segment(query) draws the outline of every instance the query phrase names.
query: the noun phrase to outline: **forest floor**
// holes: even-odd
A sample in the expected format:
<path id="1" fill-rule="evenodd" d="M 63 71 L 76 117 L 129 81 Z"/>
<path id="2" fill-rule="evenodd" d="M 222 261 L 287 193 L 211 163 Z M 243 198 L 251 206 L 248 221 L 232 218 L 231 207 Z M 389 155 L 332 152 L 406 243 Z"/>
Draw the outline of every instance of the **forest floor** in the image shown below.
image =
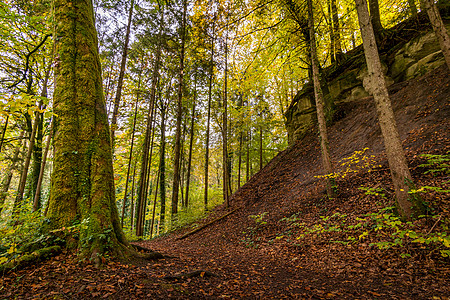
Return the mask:
<path id="1" fill-rule="evenodd" d="M 277 156 L 232 196 L 230 208 L 219 207 L 205 219 L 171 234 L 149 241 L 140 241 L 138 245 L 166 254 L 166 258 L 155 261 L 108 262 L 99 269 L 85 262 L 79 262 L 74 253 L 63 253 L 53 259 L 19 270 L 3 274 L 0 278 L 0 298 L 33 299 L 75 299 L 98 298 L 127 299 L 363 299 L 450 299 L 450 260 L 438 252 L 446 247 L 427 245 L 404 239 L 402 247 L 394 245 L 404 227 L 398 227 L 397 220 L 388 210 L 380 212 L 385 207 L 392 206 L 393 190 L 372 97 L 339 106 L 339 119 L 329 129 L 331 156 L 337 169 L 343 168 L 341 160 L 367 147 L 366 152 L 353 156 L 351 169 L 359 172 L 341 172 L 344 177 L 337 178 L 338 193 L 335 199 L 327 200 L 323 179 L 313 177 L 320 172 L 320 154 L 316 130 Z M 390 90 L 400 133 L 416 186 L 432 186 L 449 189 L 449 177 L 446 173 L 424 174 L 426 168 L 419 166 L 427 161 L 420 154 L 445 154 L 450 152 L 450 75 L 445 66 L 416 79 L 391 86 Z M 426 238 L 434 236 L 444 219 L 449 218 L 450 204 L 448 194 L 431 191 L 422 195 L 439 218 L 422 219 L 410 224 Z M 186 233 L 230 212 L 229 215 L 185 238 L 180 238 Z M 380 195 L 367 195 L 360 187 L 377 188 Z M 361 164 L 370 165 L 371 172 Z"/>

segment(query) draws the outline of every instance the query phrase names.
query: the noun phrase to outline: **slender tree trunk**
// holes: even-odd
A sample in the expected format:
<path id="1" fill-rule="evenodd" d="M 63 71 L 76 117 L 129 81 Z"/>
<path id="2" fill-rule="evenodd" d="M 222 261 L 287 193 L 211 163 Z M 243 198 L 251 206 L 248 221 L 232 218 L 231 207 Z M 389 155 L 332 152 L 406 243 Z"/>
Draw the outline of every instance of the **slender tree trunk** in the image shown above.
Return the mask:
<path id="1" fill-rule="evenodd" d="M 379 0 L 369 0 L 370 16 L 376 41 L 378 45 L 379 45 L 382 38 L 383 27 L 382 27 L 380 14 L 379 5 Z"/>
<path id="2" fill-rule="evenodd" d="M 210 130 L 211 109 L 212 95 L 212 86 L 214 74 L 214 43 L 215 23 L 213 23 L 212 33 L 211 50 L 210 65 L 209 76 L 208 97 L 207 120 L 206 136 L 205 155 L 205 171 L 204 180 L 205 184 L 204 189 L 204 206 L 206 212 L 208 209 L 208 205 L 209 171 L 209 152 Z"/>
<path id="3" fill-rule="evenodd" d="M 229 194 L 228 185 L 229 181 L 228 164 L 228 160 L 227 133 L 228 135 L 227 128 L 228 121 L 227 114 L 228 114 L 227 109 L 227 88 L 228 66 L 228 25 L 226 30 L 225 47 L 225 59 L 224 82 L 224 88 L 223 111 L 223 123 L 222 127 L 223 133 L 222 131 L 223 139 L 223 199 L 227 207 L 230 205 L 229 200 Z"/>
<path id="4" fill-rule="evenodd" d="M 165 220 L 166 197 L 166 190 L 165 167 L 165 149 L 166 145 L 165 134 L 165 107 L 161 104 L 161 130 L 160 153 L 160 161 L 159 165 L 160 181 L 160 200 L 161 204 L 160 211 L 160 228 L 164 228 Z"/>
<path id="5" fill-rule="evenodd" d="M 152 216 L 150 232 L 150 240 L 153 236 L 154 222 L 155 221 L 156 207 L 158 191 L 158 185 L 160 173 L 160 169 L 159 167 L 158 172 L 156 177 L 156 181 L 155 194 L 153 204 Z"/>
<path id="6" fill-rule="evenodd" d="M 405 218 L 409 218 L 420 213 L 422 209 L 418 202 L 411 201 L 410 196 L 408 192 L 413 185 L 412 179 L 403 150 L 390 100 L 383 73 L 380 61 L 374 33 L 372 28 L 369 13 L 368 13 L 366 0 L 355 0 L 361 32 L 370 81 L 369 91 L 373 94 L 383 137 L 394 186 L 396 196 L 400 214 Z"/>
<path id="7" fill-rule="evenodd" d="M 121 62 L 119 75 L 117 89 L 115 98 L 112 118 L 111 123 L 111 141 L 113 152 L 114 152 L 115 133 L 117 125 L 117 118 L 119 113 L 119 109 L 122 91 L 124 77 L 128 52 L 128 47 L 131 28 L 132 18 L 134 6 L 134 0 L 130 0 L 130 6 L 127 25 L 125 38 L 124 45 Z"/>
<path id="8" fill-rule="evenodd" d="M 247 133 L 247 141 L 246 145 L 247 149 L 246 154 L 246 182 L 248 182 L 250 177 L 250 167 L 251 169 L 250 160 L 250 152 L 251 134 L 251 129 L 249 129 Z"/>
<path id="9" fill-rule="evenodd" d="M 180 190 L 181 202 L 184 210 L 187 206 L 184 197 L 184 181 L 186 169 L 185 160 L 185 146 L 187 126 L 187 117 L 184 113 L 183 124 L 183 130 L 180 150 L 181 148 L 180 159 L 180 177 L 179 175 Z"/>
<path id="10" fill-rule="evenodd" d="M 330 38 L 330 59 L 332 65 L 336 60 L 336 55 L 335 36 L 333 22 L 333 16 L 331 0 L 328 0 L 327 2 L 329 17 L 329 26 L 328 26 Z"/>
<path id="11" fill-rule="evenodd" d="M 309 25 L 310 35 L 310 44 L 311 62 L 313 75 L 314 89 L 319 130 L 322 156 L 323 170 L 325 174 L 330 174 L 333 172 L 331 162 L 329 155 L 328 142 L 326 123 L 325 119 L 323 95 L 320 84 L 318 65 L 315 36 L 314 23 L 312 0 L 307 0 L 308 4 Z M 334 183 L 331 178 L 327 180 L 327 193 L 329 198 L 333 198 L 333 187 Z"/>
<path id="12" fill-rule="evenodd" d="M 242 150 L 243 138 L 243 134 L 241 130 L 239 138 L 239 149 L 238 166 L 238 189 L 240 188 L 241 184 L 241 177 L 242 159 Z"/>
<path id="13" fill-rule="evenodd" d="M 0 154 L 1 152 L 4 140 L 8 125 L 9 119 L 9 113 L 6 117 L 5 123 L 2 134 L 0 144 Z"/>
<path id="14" fill-rule="evenodd" d="M 450 38 L 445 26 L 443 22 L 438 9 L 436 5 L 433 0 L 422 0 L 422 5 L 426 11 L 435 34 L 438 40 L 445 59 L 447 65 L 450 70 Z"/>
<path id="15" fill-rule="evenodd" d="M 136 100 L 134 112 L 133 125 L 131 135 L 131 139 L 130 152 L 128 160 L 127 172 L 125 186 L 124 197 L 122 205 L 121 225 L 123 228 L 124 224 L 125 212 L 126 208 L 128 193 L 128 185 L 130 177 L 131 166 L 133 155 L 134 142 L 136 127 L 137 112 L 138 108 L 140 90 L 142 69 L 139 74 L 138 84 L 136 96 Z"/>
<path id="16" fill-rule="evenodd" d="M 6 176 L 4 178 L 2 182 L 2 185 L 0 193 L 0 214 L 2 210 L 6 199 L 13 175 L 13 171 L 16 169 L 16 165 L 19 160 L 20 151 L 23 145 L 27 144 L 23 140 L 24 135 L 26 130 L 22 130 L 20 134 L 19 139 L 19 144 L 16 146 L 13 157 L 9 166 L 7 170 Z"/>
<path id="17" fill-rule="evenodd" d="M 175 138 L 174 155 L 174 175 L 172 189 L 172 222 L 178 211 L 179 186 L 180 166 L 181 142 L 181 131 L 182 113 L 183 107 L 182 103 L 184 80 L 184 65 L 186 25 L 187 4 L 187 0 L 183 0 L 183 11 L 181 33 L 181 43 L 180 58 L 178 90 L 177 109 L 176 134 Z"/>
<path id="18" fill-rule="evenodd" d="M 144 140 L 142 159 L 139 182 L 138 186 L 137 203 L 138 203 L 137 207 L 143 207 L 139 204 L 143 201 L 146 194 L 145 191 L 146 182 L 147 178 L 146 177 L 148 164 L 149 146 L 151 135 L 151 126 L 153 122 L 153 110 L 155 104 L 156 92 L 157 83 L 159 79 L 159 71 L 161 56 L 162 36 L 162 32 L 164 20 L 164 9 L 162 12 L 160 24 L 159 39 L 154 66 L 151 88 L 149 108 L 147 118 L 146 132 Z M 138 236 L 142 235 L 142 228 L 136 228 L 136 235 Z M 143 217 L 139 213 L 137 219 L 139 220 Z M 142 210 L 140 213 L 142 214 Z"/>
<path id="19" fill-rule="evenodd" d="M 261 125 L 260 127 L 260 131 L 259 152 L 259 169 L 261 170 L 263 167 L 263 129 Z"/>
<path id="20" fill-rule="evenodd" d="M 336 60 L 339 62 L 342 55 L 342 50 L 340 32 L 339 16 L 338 11 L 337 4 L 337 0 L 331 0 L 331 7 L 333 23 L 333 29 L 334 41 Z"/>
<path id="21" fill-rule="evenodd" d="M 14 202 L 13 211 L 14 215 L 18 213 L 18 210 L 22 204 L 23 198 L 27 177 L 29 167 L 34 146 L 37 128 L 39 124 L 39 114 L 40 113 L 36 112 L 35 117 L 32 128 L 27 154 L 25 158 L 24 165 L 22 170 L 20 179 L 16 198 Z M 39 104 L 39 108 L 42 104 L 42 99 Z"/>
<path id="22" fill-rule="evenodd" d="M 184 206 L 188 207 L 189 203 L 189 191 L 190 185 L 191 169 L 192 155 L 194 136 L 195 116 L 196 112 L 195 112 L 197 97 L 197 85 L 196 78 L 195 76 L 194 96 L 192 108 L 191 120 L 190 133 L 189 149 L 188 160 L 187 172 L 186 181 L 186 192 L 185 201 L 186 205 Z"/>
<path id="23" fill-rule="evenodd" d="M 53 121 L 52 119 L 51 123 L 48 137 L 47 138 L 46 146 L 43 154 L 42 161 L 40 168 L 36 189 L 34 197 L 33 207 L 33 211 L 37 211 L 40 207 L 40 201 L 41 189 L 47 158 L 50 146 L 53 135 Z"/>
<path id="24" fill-rule="evenodd" d="M 130 223 L 131 231 L 133 231 L 134 227 L 135 209 L 134 201 L 135 187 L 136 170 L 137 166 L 137 160 L 135 160 L 135 164 L 134 164 L 132 180 L 131 193 L 130 215 Z"/>

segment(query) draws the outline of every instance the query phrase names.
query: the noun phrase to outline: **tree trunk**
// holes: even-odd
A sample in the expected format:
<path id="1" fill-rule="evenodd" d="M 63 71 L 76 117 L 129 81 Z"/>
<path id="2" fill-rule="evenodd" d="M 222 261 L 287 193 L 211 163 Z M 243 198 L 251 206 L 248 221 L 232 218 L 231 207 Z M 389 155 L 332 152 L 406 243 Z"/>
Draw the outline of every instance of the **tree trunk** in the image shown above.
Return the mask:
<path id="1" fill-rule="evenodd" d="M 179 184 L 180 169 L 181 135 L 182 110 L 183 108 L 182 103 L 184 80 L 184 66 L 185 44 L 186 19 L 187 9 L 187 0 L 183 0 L 183 12 L 181 28 L 181 39 L 180 60 L 178 86 L 177 110 L 176 131 L 174 151 L 174 175 L 172 189 L 172 221 L 178 212 Z"/>
<path id="2" fill-rule="evenodd" d="M 161 105 L 161 130 L 160 153 L 160 161 L 159 165 L 160 181 L 160 199 L 161 203 L 160 212 L 160 223 L 159 227 L 164 229 L 165 223 L 165 217 L 166 199 L 166 195 L 165 162 L 165 149 L 166 145 L 165 132 L 166 128 L 165 127 L 165 107 Z"/>
<path id="3" fill-rule="evenodd" d="M 192 154 L 194 137 L 195 115 L 195 110 L 196 106 L 197 96 L 196 76 L 195 75 L 194 95 L 191 118 L 190 135 L 189 147 L 188 162 L 187 170 L 186 183 L 185 206 L 188 207 L 189 203 L 189 192 L 190 184 L 191 170 Z"/>
<path id="4" fill-rule="evenodd" d="M 136 172 L 137 164 L 137 160 L 136 158 L 135 163 L 133 169 L 132 183 L 131 190 L 131 195 L 130 214 L 130 223 L 131 231 L 133 231 L 134 227 L 135 209 L 134 199 L 135 189 L 135 184 Z"/>
<path id="5" fill-rule="evenodd" d="M 338 9 L 336 4 L 337 0 L 331 0 L 331 9 L 332 13 L 333 25 L 334 47 L 334 51 L 336 59 L 339 62 L 341 58 L 342 54 L 342 50 L 340 33 L 340 29 L 339 18 Z"/>
<path id="6" fill-rule="evenodd" d="M 40 207 L 40 201 L 41 189 L 45 168 L 48 154 L 51 142 L 53 135 L 53 123 L 54 125 L 53 119 L 51 122 L 49 135 L 48 135 L 45 149 L 43 154 L 42 161 L 40 168 L 38 180 L 37 182 L 33 205 L 33 211 L 37 211 Z"/>
<path id="7" fill-rule="evenodd" d="M 4 140 L 5 135 L 7 130 L 9 119 L 9 113 L 6 117 L 5 123 L 2 134 L 0 142 L 0 154 L 1 152 Z"/>
<path id="8" fill-rule="evenodd" d="M 125 213 L 127 201 L 128 185 L 130 176 L 131 166 L 133 155 L 134 142 L 136 127 L 137 111 L 138 109 L 139 97 L 141 81 L 142 69 L 139 74 L 138 85 L 136 95 L 136 100 L 134 112 L 133 125 L 132 129 L 131 138 L 130 152 L 128 160 L 127 172 L 125 186 L 124 197 L 122 205 L 122 208 L 121 225 L 123 229 L 124 223 Z"/>
<path id="9" fill-rule="evenodd" d="M 383 28 L 381 22 L 379 7 L 379 1 L 377 0 L 369 0 L 370 16 L 372 23 L 374 33 L 377 44 L 380 45 L 380 44 L 382 37 Z"/>
<path id="10" fill-rule="evenodd" d="M 117 118 L 118 116 L 121 97 L 124 77 L 128 52 L 128 47 L 131 28 L 132 19 L 134 4 L 134 0 L 131 0 L 129 12 L 125 38 L 124 45 L 121 62 L 119 75 L 117 89 L 115 98 L 112 118 L 111 123 L 111 144 L 114 153 L 115 132 L 117 125 Z"/>
<path id="11" fill-rule="evenodd" d="M 435 34 L 438 40 L 445 59 L 447 65 L 450 70 L 450 38 L 448 33 L 443 22 L 438 9 L 436 5 L 433 0 L 422 0 L 422 5 L 426 11 Z"/>
<path id="12" fill-rule="evenodd" d="M 162 35 L 162 31 L 164 19 L 164 11 L 163 9 L 160 21 L 160 26 L 158 46 L 153 70 L 152 82 L 151 86 L 150 101 L 147 117 L 146 133 L 144 139 L 143 151 L 142 158 L 137 198 L 138 208 L 142 206 L 138 205 L 143 201 L 146 194 L 145 190 L 147 179 L 146 177 L 148 164 L 149 146 L 151 135 L 151 126 L 153 122 L 153 112 L 155 103 L 157 83 L 159 79 L 159 70 L 161 57 Z M 142 234 L 141 228 L 138 235 L 138 231 L 136 231 L 136 235 L 141 236 Z M 138 213 L 138 220 L 142 218 Z"/>
<path id="13" fill-rule="evenodd" d="M 223 199 L 227 207 L 230 205 L 229 200 L 229 194 L 228 185 L 229 181 L 228 164 L 227 133 L 228 135 L 227 128 L 228 119 L 227 114 L 227 88 L 228 66 L 228 25 L 226 29 L 225 48 L 225 59 L 224 82 L 224 88 L 223 111 L 223 123 L 222 127 L 223 143 Z"/>
<path id="14" fill-rule="evenodd" d="M 92 2 L 87 1 L 54 0 L 55 33 L 58 38 L 55 42 L 56 57 L 55 66 L 54 110 L 55 114 L 54 135 L 54 165 L 48 212 L 49 226 L 54 229 L 72 225 L 74 221 L 82 222 L 87 228 L 80 232 L 78 247 L 80 255 L 92 259 L 99 265 L 101 255 L 108 251 L 112 256 L 126 257 L 134 252 L 129 245 L 121 228 L 118 211 L 116 206 L 110 134 L 102 85 L 101 68 L 98 53 L 97 33 L 95 29 Z"/>
<path id="15" fill-rule="evenodd" d="M 39 121 L 40 117 L 39 112 L 36 112 L 34 121 L 32 127 L 32 131 L 30 137 L 30 141 L 28 146 L 28 150 L 25 159 L 19 182 L 17 194 L 14 202 L 13 209 L 13 214 L 16 215 L 19 211 L 21 204 L 22 206 L 24 192 L 26 183 L 28 171 L 34 147 L 37 128 L 39 125 Z M 42 99 L 39 104 L 39 108 L 42 104 Z"/>
<path id="16" fill-rule="evenodd" d="M 212 86 L 214 74 L 214 41 L 215 27 L 215 23 L 213 23 L 212 33 L 211 50 L 210 64 L 209 77 L 208 98 L 207 119 L 206 137 L 205 154 L 205 166 L 204 183 L 205 181 L 204 190 L 204 206 L 206 212 L 208 209 L 208 189 L 209 181 L 209 152 L 210 130 L 211 111 L 212 93 Z"/>
<path id="17" fill-rule="evenodd" d="M 330 174 L 333 172 L 330 158 L 329 156 L 328 141 L 326 124 L 324 112 L 324 106 L 323 95 L 320 83 L 317 57 L 315 36 L 314 23 L 312 0 L 308 0 L 309 29 L 310 31 L 310 45 L 311 61 L 313 76 L 314 88 L 314 92 L 316 103 L 316 107 L 320 137 L 320 141 L 322 156 L 323 170 L 325 174 Z M 331 178 L 327 180 L 327 193 L 329 198 L 333 198 L 333 187 L 334 183 Z"/>
<path id="18" fill-rule="evenodd" d="M 9 166 L 7 170 L 6 176 L 4 178 L 2 182 L 2 187 L 0 193 L 0 214 L 3 209 L 4 204 L 6 199 L 13 175 L 13 172 L 15 168 L 16 170 L 16 165 L 19 160 L 20 151 L 23 145 L 25 146 L 26 143 L 23 139 L 26 130 L 22 130 L 20 135 L 19 138 L 19 143 L 16 147 L 14 153 L 14 155 Z"/>
<path id="19" fill-rule="evenodd" d="M 246 156 L 246 182 L 248 182 L 250 177 L 250 167 L 251 169 L 250 162 L 250 152 L 251 134 L 251 129 L 249 129 L 247 133 L 247 138 L 246 149 L 247 147 Z"/>
<path id="20" fill-rule="evenodd" d="M 376 43 L 374 33 L 372 29 L 369 13 L 368 13 L 366 0 L 355 0 L 361 32 L 370 82 L 369 91 L 373 94 L 383 137 L 394 186 L 399 212 L 402 216 L 408 219 L 419 214 L 422 210 L 418 201 L 412 201 L 408 192 L 413 184 L 412 179 L 403 150 L 392 108 L 390 99 L 383 74 Z"/>
<path id="21" fill-rule="evenodd" d="M 260 127 L 260 132 L 259 149 L 259 169 L 260 171 L 263 167 L 263 129 L 261 125 Z"/>

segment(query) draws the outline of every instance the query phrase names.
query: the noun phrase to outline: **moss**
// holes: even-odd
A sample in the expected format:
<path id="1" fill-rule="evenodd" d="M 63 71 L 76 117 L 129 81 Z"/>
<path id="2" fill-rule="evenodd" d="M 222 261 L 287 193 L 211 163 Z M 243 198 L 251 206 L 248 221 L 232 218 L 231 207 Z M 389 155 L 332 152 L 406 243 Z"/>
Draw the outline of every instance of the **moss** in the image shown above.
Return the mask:
<path id="1" fill-rule="evenodd" d="M 82 222 L 78 247 L 85 258 L 95 258 L 109 252 L 121 255 L 125 252 L 128 245 L 118 221 L 119 219 L 116 205 L 109 129 L 103 92 L 100 66 L 97 43 L 97 35 L 93 22 L 92 1 L 73 2 L 65 0 L 55 0 L 56 34 L 59 38 L 56 44 L 57 60 L 55 74 L 54 110 L 58 117 L 54 140 L 55 154 L 55 161 L 50 199 L 49 214 L 54 229 L 65 226 L 75 219 Z"/>

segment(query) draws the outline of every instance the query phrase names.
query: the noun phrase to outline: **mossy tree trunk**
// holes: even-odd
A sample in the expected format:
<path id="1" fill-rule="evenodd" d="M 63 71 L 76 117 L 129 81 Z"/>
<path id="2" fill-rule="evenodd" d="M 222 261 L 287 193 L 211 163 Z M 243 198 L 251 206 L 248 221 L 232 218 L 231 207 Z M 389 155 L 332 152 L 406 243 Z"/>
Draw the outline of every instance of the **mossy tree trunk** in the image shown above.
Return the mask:
<path id="1" fill-rule="evenodd" d="M 390 100 L 379 57 L 378 49 L 376 44 L 374 32 L 372 28 L 371 19 L 368 12 L 366 0 L 356 0 L 357 11 L 363 44 L 370 81 L 368 88 L 373 95 L 386 150 L 388 160 L 400 214 L 404 217 L 409 219 L 413 216 L 421 213 L 422 207 L 418 201 L 413 201 L 408 192 L 413 185 L 411 176 L 402 146 Z"/>
<path id="2" fill-rule="evenodd" d="M 115 196 L 110 135 L 104 96 L 102 88 L 101 69 L 98 53 L 97 33 L 94 24 L 92 0 L 54 0 L 55 25 L 55 79 L 54 102 L 55 121 L 54 126 L 54 162 L 48 212 L 51 228 L 58 228 L 80 222 L 82 223 L 79 241 L 76 246 L 80 251 L 81 256 L 99 261 L 99 256 L 107 252 L 114 256 L 127 257 L 132 251 L 122 231 L 115 201 Z"/>
<path id="3" fill-rule="evenodd" d="M 319 129 L 321 150 L 322 156 L 323 170 L 325 174 L 331 174 L 333 171 L 331 162 L 329 154 L 329 149 L 327 132 L 324 109 L 324 104 L 323 95 L 320 83 L 318 63 L 315 38 L 314 23 L 312 0 L 308 0 L 308 15 L 310 35 L 310 54 L 313 77 L 314 88 L 314 92 L 316 103 L 316 109 Z M 329 198 L 333 198 L 333 188 L 334 182 L 332 178 L 327 179 L 327 193 Z"/>

